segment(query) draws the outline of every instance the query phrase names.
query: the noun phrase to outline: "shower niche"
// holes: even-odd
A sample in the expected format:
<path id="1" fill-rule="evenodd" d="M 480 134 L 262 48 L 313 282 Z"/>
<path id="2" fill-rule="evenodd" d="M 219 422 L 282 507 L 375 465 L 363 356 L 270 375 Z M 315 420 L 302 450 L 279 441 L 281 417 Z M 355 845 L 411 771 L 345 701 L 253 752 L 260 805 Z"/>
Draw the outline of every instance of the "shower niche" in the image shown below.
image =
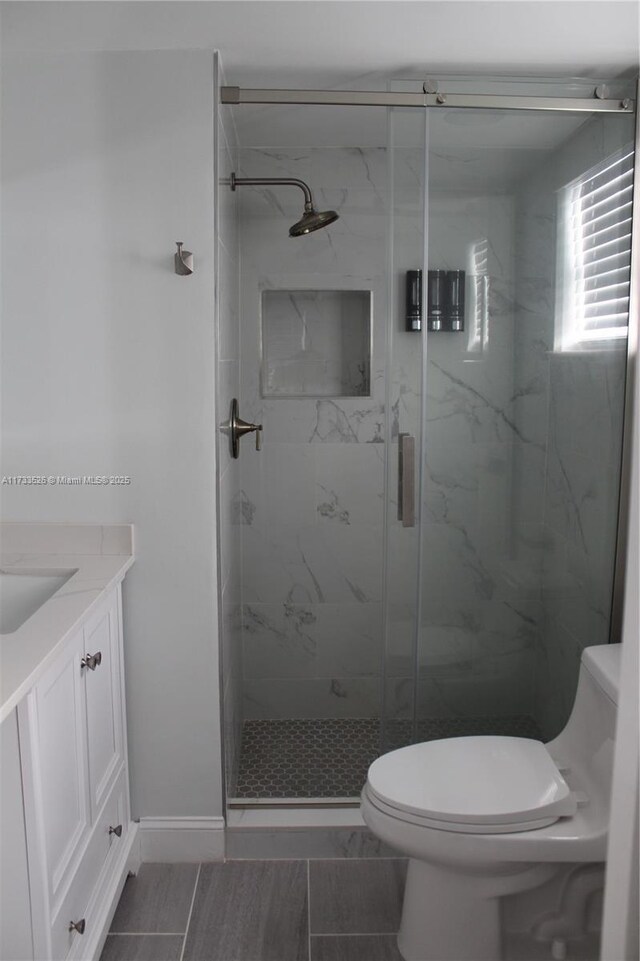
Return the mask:
<path id="1" fill-rule="evenodd" d="M 370 290 L 304 289 L 270 289 L 262 291 L 262 362 L 261 381 L 263 397 L 331 397 L 370 396 L 372 294 Z"/>

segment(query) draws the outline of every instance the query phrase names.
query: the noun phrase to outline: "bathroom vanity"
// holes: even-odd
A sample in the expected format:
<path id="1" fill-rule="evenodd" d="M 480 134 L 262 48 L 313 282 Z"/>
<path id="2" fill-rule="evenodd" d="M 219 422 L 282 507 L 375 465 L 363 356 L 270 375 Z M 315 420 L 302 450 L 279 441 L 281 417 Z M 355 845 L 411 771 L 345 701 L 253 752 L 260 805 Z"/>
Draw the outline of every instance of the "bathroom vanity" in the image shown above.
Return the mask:
<path id="1" fill-rule="evenodd" d="M 136 830 L 130 815 L 124 691 L 121 583 L 133 560 L 132 526 L 109 527 L 48 524 L 2 524 L 1 593 L 6 634 L 1 634 L 2 804 L 1 812 L 2 880 L 0 891 L 2 926 L 0 957 L 19 961 L 89 961 L 98 957 L 128 871 L 137 867 Z"/>

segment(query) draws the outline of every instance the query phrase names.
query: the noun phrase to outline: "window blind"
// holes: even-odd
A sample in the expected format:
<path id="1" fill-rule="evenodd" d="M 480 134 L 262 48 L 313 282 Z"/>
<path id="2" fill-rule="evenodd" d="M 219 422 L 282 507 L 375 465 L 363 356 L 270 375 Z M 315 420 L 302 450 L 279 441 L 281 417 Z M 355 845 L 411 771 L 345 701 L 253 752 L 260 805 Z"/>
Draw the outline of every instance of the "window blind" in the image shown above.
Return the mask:
<path id="1" fill-rule="evenodd" d="M 564 309 L 570 326 L 569 339 L 573 344 L 593 340 L 601 340 L 625 336 L 628 322 L 634 155 L 632 147 L 628 147 L 609 158 L 564 188 L 566 264 Z"/>

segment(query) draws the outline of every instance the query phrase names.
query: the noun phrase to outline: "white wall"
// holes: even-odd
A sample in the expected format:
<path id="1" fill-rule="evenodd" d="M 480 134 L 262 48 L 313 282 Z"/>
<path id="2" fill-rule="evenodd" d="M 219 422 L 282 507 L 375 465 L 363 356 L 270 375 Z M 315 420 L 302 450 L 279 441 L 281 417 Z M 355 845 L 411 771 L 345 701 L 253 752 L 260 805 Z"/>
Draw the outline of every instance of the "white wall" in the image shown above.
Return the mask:
<path id="1" fill-rule="evenodd" d="M 214 143 L 213 53 L 200 52 L 5 55 L 3 63 L 3 474 L 123 474 L 133 479 L 127 487 L 2 487 L 3 515 L 6 519 L 90 522 L 132 522 L 136 525 L 137 561 L 125 583 L 126 666 L 134 816 L 215 815 L 221 811 L 215 544 L 214 303 L 213 151 Z M 196 272 L 186 279 L 173 274 L 175 240 L 194 251 Z"/>

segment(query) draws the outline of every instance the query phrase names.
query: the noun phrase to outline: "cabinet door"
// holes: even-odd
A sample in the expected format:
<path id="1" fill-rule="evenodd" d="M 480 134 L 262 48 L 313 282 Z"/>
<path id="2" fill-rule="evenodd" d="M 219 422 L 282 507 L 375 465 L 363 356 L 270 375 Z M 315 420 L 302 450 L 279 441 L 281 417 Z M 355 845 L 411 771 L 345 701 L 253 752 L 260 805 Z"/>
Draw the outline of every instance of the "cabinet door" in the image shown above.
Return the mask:
<path id="1" fill-rule="evenodd" d="M 0 725 L 0 755 L 2 763 L 2 775 L 0 779 L 0 917 L 0 958 L 16 961 L 33 961 L 34 957 L 30 893 L 29 886 L 23 790 L 20 762 L 20 751 L 17 718 L 15 709 Z"/>
<path id="2" fill-rule="evenodd" d="M 81 663 L 84 650 L 83 636 L 81 631 L 64 650 L 30 695 L 37 736 L 31 741 L 35 764 L 35 778 L 40 780 L 40 815 L 42 822 L 50 903 L 54 906 L 66 879 L 75 868 L 75 856 L 88 834 L 90 827 L 85 729 L 84 681 Z"/>
<path id="3" fill-rule="evenodd" d="M 88 622 L 84 630 L 85 661 L 92 663 L 91 658 L 98 658 L 99 662 L 93 669 L 89 665 L 85 670 L 90 801 L 92 821 L 96 819 L 100 809 L 118 774 L 123 758 L 123 744 L 119 647 L 119 623 L 118 594 L 115 590 L 106 603 Z"/>

